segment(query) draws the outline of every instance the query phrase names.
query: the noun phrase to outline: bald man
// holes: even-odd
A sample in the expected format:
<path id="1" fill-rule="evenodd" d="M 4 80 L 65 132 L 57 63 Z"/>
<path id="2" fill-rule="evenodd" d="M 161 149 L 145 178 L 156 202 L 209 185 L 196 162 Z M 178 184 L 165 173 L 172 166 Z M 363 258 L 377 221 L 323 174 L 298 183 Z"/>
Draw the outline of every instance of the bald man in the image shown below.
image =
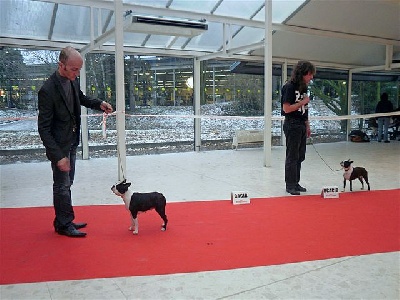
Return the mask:
<path id="1" fill-rule="evenodd" d="M 39 111 L 38 120 L 38 131 L 46 151 L 46 156 L 50 160 L 53 173 L 53 204 L 55 212 L 55 218 L 53 224 L 55 230 L 58 234 L 70 237 L 85 237 L 86 233 L 78 230 L 87 226 L 87 223 L 74 223 L 75 216 L 72 204 L 71 193 L 70 187 L 73 183 L 75 172 L 76 151 L 79 144 L 81 106 L 83 106 L 108 113 L 112 113 L 113 109 L 109 103 L 100 100 L 87 97 L 80 89 L 79 83 L 77 79 L 83 64 L 83 59 L 79 52 L 75 49 L 71 47 L 67 47 L 61 50 L 59 57 L 58 68 L 45 82 L 39 91 L 38 96 L 38 107 Z"/>

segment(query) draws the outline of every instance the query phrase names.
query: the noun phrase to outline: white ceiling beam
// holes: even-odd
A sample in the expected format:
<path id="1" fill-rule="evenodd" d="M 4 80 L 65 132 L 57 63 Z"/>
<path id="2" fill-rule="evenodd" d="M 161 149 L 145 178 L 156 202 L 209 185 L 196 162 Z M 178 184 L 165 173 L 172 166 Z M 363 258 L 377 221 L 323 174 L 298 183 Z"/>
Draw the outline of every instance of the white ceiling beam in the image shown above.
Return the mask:
<path id="1" fill-rule="evenodd" d="M 348 39 L 373 43 L 379 44 L 386 45 L 400 46 L 400 40 L 395 40 L 389 39 L 370 36 L 352 34 L 352 33 L 341 32 L 325 30 L 315 28 L 311 28 L 289 25 L 279 24 L 273 23 L 273 30 L 283 31 L 313 35 L 324 37 L 337 38 L 344 39 Z"/>
<path id="2" fill-rule="evenodd" d="M 113 37 L 115 36 L 115 28 L 113 28 L 109 30 L 95 39 L 94 39 L 93 43 L 90 43 L 85 46 L 80 50 L 82 54 L 85 54 L 91 51 L 92 50 L 102 46 L 102 45 Z"/>
<path id="3" fill-rule="evenodd" d="M 55 3 L 59 4 L 68 5 L 80 6 L 89 7 L 101 8 L 105 9 L 114 10 L 114 4 L 113 0 L 82 0 L 78 1 L 74 0 L 33 0 L 31 1 L 44 2 Z"/>
<path id="4" fill-rule="evenodd" d="M 31 48 L 43 50 L 59 50 L 69 45 L 73 47 L 78 49 L 82 47 L 82 43 L 76 43 L 68 41 L 63 42 L 59 41 L 54 41 L 34 39 L 16 38 L 0 37 L 0 46 L 17 47 L 17 46 L 29 49 Z"/>
<path id="5" fill-rule="evenodd" d="M 376 66 L 366 67 L 362 67 L 351 69 L 354 72 L 352 73 L 362 72 L 379 71 L 387 70 L 386 69 L 386 65 L 381 65 L 383 66 Z M 400 68 L 400 63 L 394 63 L 396 64 L 391 64 L 391 66 L 390 70 L 395 69 L 396 69 Z"/>
<path id="6" fill-rule="evenodd" d="M 393 63 L 395 64 L 391 64 L 391 68 L 392 70 L 395 69 L 400 69 L 400 63 Z"/>
<path id="7" fill-rule="evenodd" d="M 59 50 L 67 46 L 71 46 L 77 49 L 82 49 L 89 46 L 81 43 L 65 42 L 50 41 L 26 39 L 5 38 L 1 38 L 0 46 L 5 46 L 14 47 L 18 46 L 24 48 L 31 49 L 31 48 L 43 50 Z M 188 58 L 203 57 L 205 52 L 181 50 L 169 49 L 163 49 L 151 48 L 153 49 L 138 47 L 128 47 L 124 46 L 124 53 L 131 55 L 149 55 L 172 56 L 178 56 Z M 234 54 L 229 57 L 220 55 L 216 55 L 214 59 L 221 59 L 238 60 L 259 62 L 262 63 L 264 59 L 263 56 L 245 55 Z M 360 69 L 363 67 L 359 66 L 335 63 L 313 61 L 317 67 L 321 67 L 347 70 L 356 68 Z M 101 50 L 97 47 L 89 51 L 93 52 L 110 53 L 110 54 L 115 53 L 115 47 L 111 45 L 102 45 Z M 298 59 L 285 58 L 276 56 L 273 56 L 273 63 L 282 63 L 286 61 L 290 64 L 294 64 L 298 62 Z M 392 64 L 392 69 L 400 68 L 400 64 Z M 384 66 L 378 66 L 377 70 L 383 70 Z M 88 49 L 87 47 L 84 51 L 85 53 Z"/>
<path id="8" fill-rule="evenodd" d="M 246 51 L 250 51 L 255 49 L 259 49 L 263 47 L 264 47 L 264 42 L 261 42 L 253 44 L 235 48 L 232 48 L 228 50 L 224 50 L 217 52 L 212 53 L 199 56 L 197 59 L 200 61 L 208 60 L 210 59 L 221 58 L 226 57 L 224 58 L 229 58 L 238 53 Z"/>
<path id="9" fill-rule="evenodd" d="M 77 49 L 82 49 L 89 46 L 81 43 L 51 41 L 27 39 L 1 38 L 0 46 L 5 46 L 14 47 L 18 46 L 24 48 L 31 49 L 31 48 L 44 50 L 59 50 L 69 45 Z M 131 55 L 149 55 L 172 56 L 178 56 L 188 58 L 198 57 L 202 59 L 206 52 L 169 49 L 162 49 L 152 48 L 152 49 L 137 47 L 128 47 L 124 46 L 124 53 Z M 375 71 L 384 70 L 386 66 L 381 66 L 367 67 L 361 66 L 327 62 L 323 62 L 313 61 L 317 67 L 339 69 L 350 70 L 354 70 L 354 72 Z M 214 59 L 221 59 L 238 60 L 259 62 L 263 62 L 263 56 L 259 56 L 238 54 L 234 54 L 230 56 L 215 55 Z M 100 48 L 102 49 L 96 48 L 89 50 L 94 52 L 111 53 L 115 53 L 115 47 L 111 45 L 104 45 Z M 290 64 L 294 64 L 298 62 L 298 59 L 286 58 L 277 56 L 273 56 L 273 63 L 283 63 L 286 61 Z M 392 64 L 391 65 L 392 70 L 400 68 L 400 63 Z M 212 53 L 209 53 L 211 58 Z"/>

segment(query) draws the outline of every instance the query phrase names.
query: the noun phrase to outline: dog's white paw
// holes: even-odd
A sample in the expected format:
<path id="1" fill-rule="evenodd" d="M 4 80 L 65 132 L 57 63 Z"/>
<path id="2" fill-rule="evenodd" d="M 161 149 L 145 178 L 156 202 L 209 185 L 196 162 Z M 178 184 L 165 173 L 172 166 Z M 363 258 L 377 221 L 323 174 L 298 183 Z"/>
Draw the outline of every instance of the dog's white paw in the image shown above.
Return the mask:
<path id="1" fill-rule="evenodd" d="M 133 231 L 134 236 L 135 235 L 138 235 L 138 231 Z"/>
<path id="2" fill-rule="evenodd" d="M 128 229 L 129 231 L 133 231 L 134 229 L 131 225 Z"/>
<path id="3" fill-rule="evenodd" d="M 162 231 L 166 231 L 166 228 L 162 227 L 161 230 Z"/>

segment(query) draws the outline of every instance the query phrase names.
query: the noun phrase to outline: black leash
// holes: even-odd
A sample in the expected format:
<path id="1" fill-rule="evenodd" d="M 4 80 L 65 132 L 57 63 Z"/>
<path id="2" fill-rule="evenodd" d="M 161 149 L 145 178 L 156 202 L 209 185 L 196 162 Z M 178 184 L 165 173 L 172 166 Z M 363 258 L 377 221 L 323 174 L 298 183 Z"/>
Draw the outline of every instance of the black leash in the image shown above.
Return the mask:
<path id="1" fill-rule="evenodd" d="M 334 170 L 324 159 L 320 154 L 316 148 L 313 142 L 312 137 L 310 137 L 310 140 L 311 144 L 313 147 L 315 151 L 318 155 L 320 158 L 331 171 L 334 172 L 340 171 L 341 169 Z"/>

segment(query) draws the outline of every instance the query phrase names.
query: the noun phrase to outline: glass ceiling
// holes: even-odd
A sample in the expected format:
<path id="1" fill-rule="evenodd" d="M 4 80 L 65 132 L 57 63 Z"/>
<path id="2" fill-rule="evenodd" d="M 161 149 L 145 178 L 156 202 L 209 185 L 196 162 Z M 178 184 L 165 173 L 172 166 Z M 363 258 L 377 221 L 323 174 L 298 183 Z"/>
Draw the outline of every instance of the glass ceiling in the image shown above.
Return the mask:
<path id="1" fill-rule="evenodd" d="M 92 29 L 94 38 L 113 28 L 115 23 L 114 5 L 112 1 L 99 0 L 95 1 L 43 1 L 21 0 L 1 0 L 1 13 L 0 18 L 1 36 L 42 41 L 48 40 L 81 44 L 90 44 Z M 198 0 L 194 1 L 188 0 L 149 0 L 145 1 L 125 0 L 123 6 L 135 11 L 135 7 L 151 7 L 156 13 L 158 7 L 160 15 L 167 10 L 172 11 L 187 12 L 191 14 L 196 13 L 206 16 L 211 14 L 221 16 L 226 16 L 227 20 L 235 18 L 263 22 L 265 18 L 265 0 Z M 211 52 L 220 50 L 223 46 L 223 23 L 210 22 L 206 19 L 209 29 L 202 34 L 192 38 L 184 37 L 178 37 L 174 38 L 170 36 L 141 33 L 124 33 L 124 46 L 133 47 L 165 48 L 178 50 L 207 51 Z M 232 38 L 230 47 L 239 47 L 259 42 L 264 39 L 265 29 L 238 25 L 231 25 L 228 32 Z M 272 4 L 272 22 L 281 23 L 305 1 L 290 0 L 292 1 L 274 0 Z M 115 40 L 111 39 L 104 45 L 113 45 Z"/>
<path id="2" fill-rule="evenodd" d="M 265 19 L 266 9 L 264 0 L 123 0 L 118 7 L 113 0 L 0 0 L 0 46 L 42 49 L 59 49 L 69 44 L 84 52 L 92 51 L 115 52 L 115 30 L 124 26 L 123 49 L 125 54 L 170 56 L 208 59 L 225 59 L 264 62 Z M 294 62 L 300 59 L 313 61 L 316 65 L 332 68 L 366 70 L 400 70 L 400 2 L 375 0 L 363 1 L 311 0 L 271 0 L 272 10 L 272 55 L 275 62 Z M 144 16 L 167 20 L 179 20 L 191 23 L 202 23 L 208 26 L 207 30 L 190 35 L 169 32 L 164 25 L 163 33 L 152 30 L 136 30 L 140 27 L 133 23 L 134 16 Z M 116 7 L 118 17 L 116 25 Z"/>

